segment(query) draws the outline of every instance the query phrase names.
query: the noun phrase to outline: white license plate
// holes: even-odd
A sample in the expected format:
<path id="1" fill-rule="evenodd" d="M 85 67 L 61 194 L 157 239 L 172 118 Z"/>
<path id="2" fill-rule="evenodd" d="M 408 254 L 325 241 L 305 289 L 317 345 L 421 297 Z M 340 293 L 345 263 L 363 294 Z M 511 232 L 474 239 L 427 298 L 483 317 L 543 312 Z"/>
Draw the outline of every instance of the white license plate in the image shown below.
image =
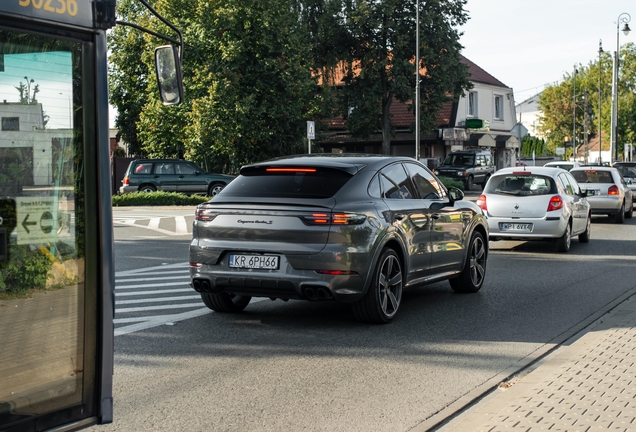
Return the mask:
<path id="1" fill-rule="evenodd" d="M 601 194 L 599 190 L 589 190 L 589 189 L 586 191 L 588 196 L 593 196 Z"/>
<path id="2" fill-rule="evenodd" d="M 279 256 L 271 255 L 261 255 L 239 254 L 231 254 L 229 258 L 229 267 L 234 268 L 257 269 L 263 269 L 274 270 L 279 268 Z"/>
<path id="3" fill-rule="evenodd" d="M 526 232 L 531 232 L 532 230 L 532 224 L 526 223 L 501 223 L 500 222 L 499 227 L 501 231 L 505 231 Z"/>

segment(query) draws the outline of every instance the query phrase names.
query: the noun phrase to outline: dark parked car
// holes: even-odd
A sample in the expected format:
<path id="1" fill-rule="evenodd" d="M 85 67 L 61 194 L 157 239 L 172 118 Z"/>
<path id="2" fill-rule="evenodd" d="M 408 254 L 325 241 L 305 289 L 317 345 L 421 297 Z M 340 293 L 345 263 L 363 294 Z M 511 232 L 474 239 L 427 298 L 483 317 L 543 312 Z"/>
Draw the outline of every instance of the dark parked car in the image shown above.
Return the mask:
<path id="1" fill-rule="evenodd" d="M 235 176 L 220 174 L 206 173 L 193 163 L 188 161 L 177 159 L 138 159 L 130 162 L 120 188 L 121 194 L 137 191 L 148 192 L 153 192 L 157 190 L 188 193 L 205 194 L 215 197 Z"/>
<path id="2" fill-rule="evenodd" d="M 495 172 L 492 155 L 489 150 L 471 149 L 465 150 L 455 151 L 448 154 L 442 165 L 435 169 L 435 174 L 441 176 L 452 178 L 462 181 L 464 183 L 466 190 L 471 190 L 473 184 L 480 184 L 483 188 L 489 179 Z"/>
<path id="3" fill-rule="evenodd" d="M 462 200 L 463 192 L 455 188 L 447 190 L 427 168 L 410 157 L 346 155 L 312 155 L 288 157 L 241 167 L 240 175 L 215 198 L 197 207 L 189 256 L 192 285 L 209 308 L 219 312 L 241 312 L 253 297 L 322 301 L 333 300 L 352 304 L 355 317 L 364 322 L 386 323 L 394 318 L 402 301 L 403 288 L 448 279 L 454 292 L 476 293 L 484 282 L 488 252 L 488 228 L 481 209 L 471 202 Z"/>

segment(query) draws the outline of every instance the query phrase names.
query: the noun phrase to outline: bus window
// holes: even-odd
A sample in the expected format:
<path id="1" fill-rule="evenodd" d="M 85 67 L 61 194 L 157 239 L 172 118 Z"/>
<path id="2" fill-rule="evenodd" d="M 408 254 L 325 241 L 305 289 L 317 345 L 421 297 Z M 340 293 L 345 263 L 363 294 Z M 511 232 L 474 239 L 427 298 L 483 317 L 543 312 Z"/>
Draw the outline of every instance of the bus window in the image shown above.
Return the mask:
<path id="1" fill-rule="evenodd" d="M 23 416 L 38 416 L 57 409 L 82 405 L 85 382 L 86 362 L 94 362 L 94 351 L 84 351 L 85 322 L 95 329 L 95 310 L 86 310 L 85 260 L 84 213 L 85 209 L 83 139 L 81 86 L 84 79 L 81 43 L 28 34 L 19 35 L 0 29 L 0 54 L 3 59 L 3 70 L 0 74 L 0 115 L 3 127 L 0 134 L 0 227 L 4 233 L 1 239 L 5 253 L 0 264 L 0 397 L 0 428 Z"/>

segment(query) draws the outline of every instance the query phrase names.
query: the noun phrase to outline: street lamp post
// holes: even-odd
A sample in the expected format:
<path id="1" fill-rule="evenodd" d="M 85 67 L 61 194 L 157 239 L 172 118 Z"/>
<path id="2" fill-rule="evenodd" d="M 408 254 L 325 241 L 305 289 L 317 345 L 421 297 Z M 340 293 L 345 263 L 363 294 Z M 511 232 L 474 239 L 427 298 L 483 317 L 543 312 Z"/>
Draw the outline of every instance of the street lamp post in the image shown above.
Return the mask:
<path id="1" fill-rule="evenodd" d="M 576 78 L 578 71 L 575 67 L 573 75 L 573 107 L 574 105 L 573 112 L 573 132 L 572 137 L 573 155 L 572 160 L 575 161 L 576 159 L 577 148 L 576 143 L 576 110 L 577 106 L 576 97 Z"/>
<path id="2" fill-rule="evenodd" d="M 615 161 L 618 159 L 618 143 L 617 139 L 618 133 L 618 91 L 619 69 L 620 45 L 619 46 L 620 24 L 623 23 L 624 25 L 622 30 L 626 37 L 631 30 L 628 25 L 631 20 L 631 16 L 627 13 L 622 13 L 618 16 L 617 23 L 617 48 L 614 54 L 613 87 L 612 85 L 612 103 L 611 140 L 610 155 L 613 155 Z"/>
<path id="3" fill-rule="evenodd" d="M 601 116 L 601 110 L 602 100 L 601 93 L 602 85 L 601 87 L 602 65 L 602 59 L 601 57 L 603 52 L 602 44 L 602 40 L 599 40 L 599 48 L 598 52 L 599 56 L 599 75 L 598 98 L 598 128 L 599 150 L 599 164 L 602 165 L 602 139 Z"/>
<path id="4" fill-rule="evenodd" d="M 419 161 L 420 157 L 420 79 L 419 68 L 420 58 L 419 54 L 420 48 L 420 42 L 419 25 L 420 21 L 419 12 L 419 0 L 416 0 L 416 5 L 416 74 L 415 117 L 415 159 Z"/>

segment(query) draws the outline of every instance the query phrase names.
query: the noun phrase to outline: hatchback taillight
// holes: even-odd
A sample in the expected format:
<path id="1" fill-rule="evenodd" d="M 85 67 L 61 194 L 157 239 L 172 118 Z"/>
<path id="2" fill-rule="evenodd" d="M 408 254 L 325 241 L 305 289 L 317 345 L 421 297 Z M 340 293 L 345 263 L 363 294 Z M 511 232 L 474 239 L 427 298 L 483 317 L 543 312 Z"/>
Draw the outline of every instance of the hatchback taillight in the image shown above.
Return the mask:
<path id="1" fill-rule="evenodd" d="M 608 195 L 619 195 L 620 193 L 619 189 L 617 185 L 613 185 L 609 187 L 608 191 Z"/>
<path id="2" fill-rule="evenodd" d="M 302 216 L 301 218 L 307 225 L 354 225 L 363 223 L 367 217 L 363 214 L 347 213 L 313 213 L 310 215 Z"/>
<path id="3" fill-rule="evenodd" d="M 552 197 L 551 198 L 549 202 L 547 210 L 548 212 L 558 210 L 562 208 L 564 203 L 563 202 L 562 198 L 558 195 Z"/>
<path id="4" fill-rule="evenodd" d="M 482 194 L 483 195 L 480 195 L 476 201 L 476 205 L 480 207 L 483 211 L 487 211 L 488 209 L 487 207 L 486 196 Z"/>
<path id="5" fill-rule="evenodd" d="M 128 186 L 129 184 L 129 177 L 124 177 L 122 181 L 122 183 L 124 186 Z"/>

